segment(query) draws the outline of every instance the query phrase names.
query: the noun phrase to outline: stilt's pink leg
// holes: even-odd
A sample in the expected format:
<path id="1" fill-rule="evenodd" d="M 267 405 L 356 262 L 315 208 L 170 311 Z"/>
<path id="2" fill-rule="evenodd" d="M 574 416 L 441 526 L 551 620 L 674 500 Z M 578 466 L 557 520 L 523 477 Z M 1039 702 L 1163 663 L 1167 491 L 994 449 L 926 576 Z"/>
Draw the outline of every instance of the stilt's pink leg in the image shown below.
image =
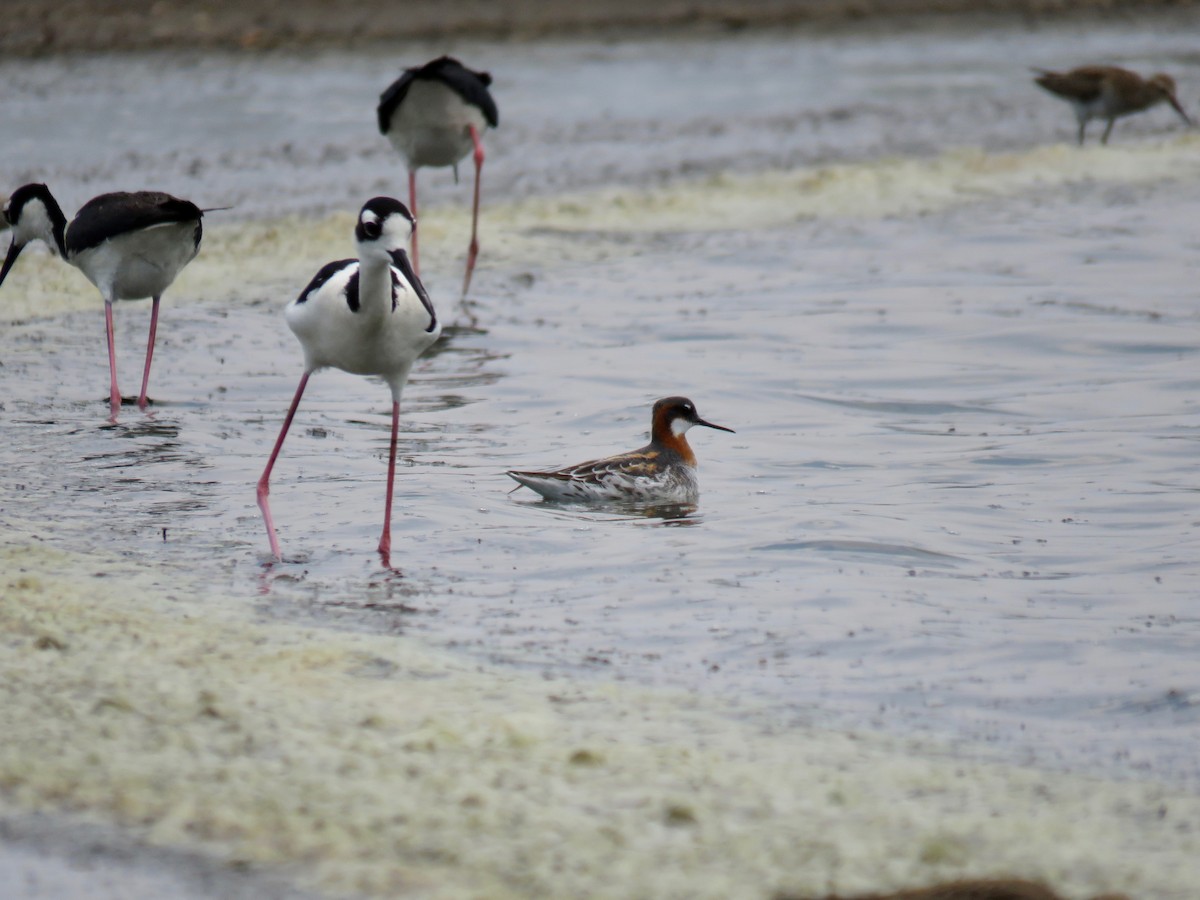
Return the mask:
<path id="1" fill-rule="evenodd" d="M 474 146 L 475 181 L 474 188 L 472 228 L 462 292 L 464 298 L 467 293 L 472 276 L 479 248 L 477 236 L 477 228 L 480 200 L 480 186 L 481 170 L 485 157 L 484 149 L 478 131 L 475 126 L 471 124 L 470 131 Z"/>
<path id="2" fill-rule="evenodd" d="M 121 396 L 118 386 L 115 353 L 112 300 L 105 299 L 106 332 L 110 371 L 110 421 L 115 422 L 121 405 Z"/>
<path id="3" fill-rule="evenodd" d="M 141 389 L 138 402 L 139 409 L 145 410 L 148 402 L 147 393 L 149 376 L 156 337 L 156 328 L 161 296 L 154 296 L 152 303 L 152 312 L 144 371 Z"/>
<path id="4" fill-rule="evenodd" d="M 271 514 L 268 500 L 269 490 L 269 480 L 272 470 L 291 425 L 311 373 L 306 371 L 300 381 L 279 435 L 257 487 L 257 501 L 265 523 L 273 555 L 282 562 L 282 557 Z"/>
<path id="5" fill-rule="evenodd" d="M 390 568 L 390 550 L 391 540 L 390 536 L 391 516 L 394 488 L 395 466 L 398 432 L 399 408 L 399 401 L 393 400 L 389 463 L 386 494 L 384 525 L 378 548 L 379 552 L 383 558 L 384 566 Z"/>
<path id="6" fill-rule="evenodd" d="M 408 173 L 409 183 L 409 210 L 414 222 L 418 221 L 416 183 L 416 168 L 411 168 Z M 412 262 L 414 272 L 419 278 L 418 230 L 414 227 L 411 240 Z"/>

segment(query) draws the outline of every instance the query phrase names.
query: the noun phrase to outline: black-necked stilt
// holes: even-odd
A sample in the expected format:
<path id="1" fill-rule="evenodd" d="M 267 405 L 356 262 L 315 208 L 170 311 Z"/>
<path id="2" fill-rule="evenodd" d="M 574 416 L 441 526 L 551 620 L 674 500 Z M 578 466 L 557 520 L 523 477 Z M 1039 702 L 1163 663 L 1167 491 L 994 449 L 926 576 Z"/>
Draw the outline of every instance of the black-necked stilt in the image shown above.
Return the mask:
<path id="1" fill-rule="evenodd" d="M 473 150 L 475 171 L 472 228 L 463 286 L 464 297 L 469 287 L 478 252 L 477 226 L 480 197 L 480 174 L 485 155 L 481 136 L 486 127 L 498 127 L 498 109 L 488 89 L 492 81 L 489 73 L 472 71 L 451 57 L 443 56 L 422 66 L 409 68 L 381 95 L 377 111 L 379 129 L 390 141 L 407 164 L 409 183 L 409 205 L 413 215 L 417 215 L 416 170 L 421 167 L 454 167 L 457 180 L 457 164 Z M 412 240 L 413 263 L 419 274 L 418 236 L 414 233 Z"/>
<path id="2" fill-rule="evenodd" d="M 390 565 L 390 525 L 401 392 L 415 360 L 438 339 L 441 328 L 432 304 L 404 249 L 413 233 L 414 221 L 403 203 L 388 197 L 375 197 L 361 208 L 355 231 L 359 259 L 340 260 L 325 265 L 286 310 L 287 323 L 302 345 L 305 359 L 304 372 L 256 491 L 274 556 L 282 559 L 268 501 L 270 475 L 312 372 L 330 366 L 353 374 L 381 376 L 388 384 L 392 395 L 391 437 L 384 524 L 378 548 L 386 565 Z"/>
<path id="3" fill-rule="evenodd" d="M 158 312 L 162 294 L 188 262 L 197 255 L 202 235 L 202 210 L 190 202 L 159 192 L 122 192 L 99 195 L 86 203 L 69 223 L 45 184 L 28 184 L 14 191 L 4 208 L 4 217 L 13 230 L 12 241 L 0 273 L 1 285 L 25 245 L 36 238 L 44 241 L 84 274 L 98 288 L 104 298 L 111 383 L 110 392 L 111 416 L 115 419 L 122 399 L 117 385 L 112 306 L 115 301 L 152 298 L 153 304 L 142 384 L 137 405 L 144 410 L 147 404 L 147 387 L 155 341 Z"/>
<path id="4" fill-rule="evenodd" d="M 508 471 L 509 476 L 548 499 L 565 502 L 606 502 L 689 504 L 697 501 L 699 489 L 695 473 L 696 459 L 684 435 L 694 424 L 729 432 L 734 430 L 700 419 L 693 402 L 683 397 L 675 396 L 658 400 L 653 406 L 650 444 L 638 450 L 552 471 Z"/>
<path id="5" fill-rule="evenodd" d="M 1078 121 L 1077 141 L 1081 146 L 1084 142 L 1086 125 L 1092 119 L 1106 119 L 1107 124 L 1101 139 L 1101 144 L 1106 144 L 1116 119 L 1148 109 L 1162 102 L 1168 102 L 1188 125 L 1193 125 L 1176 98 L 1176 86 L 1174 80 L 1167 74 L 1156 74 L 1146 78 L 1122 68 L 1111 66 L 1085 66 L 1063 73 L 1035 69 L 1039 74 L 1034 83 L 1071 104 Z"/>

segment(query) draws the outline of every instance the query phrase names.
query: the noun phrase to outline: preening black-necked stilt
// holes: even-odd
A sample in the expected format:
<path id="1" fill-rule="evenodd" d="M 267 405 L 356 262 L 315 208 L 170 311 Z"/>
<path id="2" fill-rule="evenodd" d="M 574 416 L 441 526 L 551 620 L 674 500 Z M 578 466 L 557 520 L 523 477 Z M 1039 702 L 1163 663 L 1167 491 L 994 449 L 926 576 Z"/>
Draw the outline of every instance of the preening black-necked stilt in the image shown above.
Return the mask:
<path id="1" fill-rule="evenodd" d="M 391 437 L 384 524 L 378 548 L 386 566 L 390 566 L 390 526 L 401 393 L 414 361 L 439 338 L 441 327 L 429 297 L 409 261 L 405 248 L 414 230 L 414 220 L 403 203 L 388 197 L 375 197 L 361 208 L 355 231 L 359 259 L 345 259 L 325 265 L 286 310 L 287 323 L 302 345 L 305 359 L 304 372 L 256 491 L 274 556 L 282 559 L 268 500 L 270 475 L 312 372 L 330 366 L 353 374 L 381 376 L 388 384 L 392 395 Z"/>
<path id="2" fill-rule="evenodd" d="M 653 406 L 650 444 L 638 450 L 551 471 L 508 471 L 510 477 L 548 499 L 567 502 L 603 502 L 689 504 L 697 501 L 699 489 L 695 474 L 696 458 L 684 436 L 691 427 L 698 425 L 729 432 L 734 430 L 700 419 L 693 402 L 684 397 L 674 396 L 658 400 Z"/>
<path id="3" fill-rule="evenodd" d="M 153 304 L 143 378 L 137 405 L 144 410 L 147 404 L 147 387 L 155 341 L 158 312 L 162 294 L 188 262 L 197 255 L 202 235 L 202 210 L 190 202 L 159 192 L 122 192 L 99 195 L 86 203 L 69 223 L 45 184 L 28 184 L 14 191 L 4 208 L 4 217 L 12 229 L 12 241 L 0 273 L 1 285 L 25 245 L 36 238 L 44 241 L 84 274 L 98 288 L 104 298 L 111 384 L 110 391 L 111 416 L 115 419 L 121 402 L 117 381 L 112 306 L 115 301 L 152 298 Z"/>
<path id="4" fill-rule="evenodd" d="M 1128 70 L 1112 66 L 1083 66 L 1064 73 L 1035 69 L 1039 74 L 1034 83 L 1071 104 L 1078 121 L 1077 141 L 1081 146 L 1084 142 L 1086 125 L 1092 119 L 1106 119 L 1107 124 L 1101 139 L 1101 144 L 1106 144 L 1116 119 L 1148 109 L 1162 102 L 1168 102 L 1188 125 L 1193 125 L 1176 98 L 1176 84 L 1169 75 L 1159 73 L 1146 78 Z"/>
<path id="5" fill-rule="evenodd" d="M 477 227 L 480 197 L 480 174 L 485 155 L 481 136 L 486 127 L 498 127 L 498 109 L 488 90 L 492 80 L 489 73 L 472 71 L 451 57 L 443 56 L 421 66 L 407 69 L 381 96 L 377 111 L 379 130 L 388 138 L 408 166 L 409 204 L 413 216 L 417 215 L 416 170 L 421 167 L 454 167 L 457 180 L 457 163 L 473 151 L 475 174 L 472 228 L 463 286 L 464 297 L 468 289 L 478 253 Z M 413 264 L 419 274 L 418 236 L 414 233 L 412 240 Z"/>

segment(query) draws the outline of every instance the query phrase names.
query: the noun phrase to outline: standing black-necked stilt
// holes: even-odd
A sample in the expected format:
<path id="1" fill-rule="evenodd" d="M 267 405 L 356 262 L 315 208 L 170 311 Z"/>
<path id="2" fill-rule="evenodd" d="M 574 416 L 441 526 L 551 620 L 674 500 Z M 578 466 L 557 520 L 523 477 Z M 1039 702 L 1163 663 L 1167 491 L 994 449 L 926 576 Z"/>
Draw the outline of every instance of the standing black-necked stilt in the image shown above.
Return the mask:
<path id="1" fill-rule="evenodd" d="M 414 361 L 439 338 L 441 327 L 432 304 L 404 249 L 414 230 L 415 222 L 403 203 L 388 197 L 375 197 L 362 207 L 355 230 L 358 258 L 327 263 L 286 310 L 287 323 L 302 345 L 305 359 L 305 369 L 256 491 L 274 556 L 282 559 L 268 500 L 270 475 L 312 372 L 331 366 L 353 374 L 381 376 L 388 384 L 392 395 L 391 437 L 384 524 L 378 548 L 386 566 L 390 566 L 390 528 L 400 397 Z"/>
<path id="2" fill-rule="evenodd" d="M 443 56 L 421 66 L 407 69 L 381 96 L 377 111 L 379 128 L 407 163 L 409 182 L 409 203 L 413 216 L 417 215 L 416 170 L 421 167 L 454 167 L 457 180 L 457 163 L 473 151 L 475 175 L 472 228 L 463 286 L 463 296 L 468 290 L 478 252 L 477 227 L 480 197 L 480 174 L 485 155 L 481 135 L 486 127 L 498 127 L 498 109 L 488 90 L 492 80 L 489 73 L 472 71 L 451 57 Z M 415 232 L 412 239 L 413 263 L 419 273 L 418 239 Z"/>
<path id="3" fill-rule="evenodd" d="M 152 298 L 153 302 L 144 371 L 138 406 L 144 410 L 161 296 L 185 265 L 197 255 L 202 235 L 202 211 L 192 203 L 161 192 L 119 192 L 100 195 L 87 202 L 69 223 L 45 184 L 28 184 L 14 191 L 4 208 L 4 217 L 13 230 L 12 242 L 0 273 L 1 285 L 25 245 L 36 238 L 44 241 L 82 272 L 100 290 L 105 302 L 106 327 L 111 381 L 110 394 L 111 417 L 115 419 L 121 402 L 117 381 L 112 308 L 113 301 Z"/>

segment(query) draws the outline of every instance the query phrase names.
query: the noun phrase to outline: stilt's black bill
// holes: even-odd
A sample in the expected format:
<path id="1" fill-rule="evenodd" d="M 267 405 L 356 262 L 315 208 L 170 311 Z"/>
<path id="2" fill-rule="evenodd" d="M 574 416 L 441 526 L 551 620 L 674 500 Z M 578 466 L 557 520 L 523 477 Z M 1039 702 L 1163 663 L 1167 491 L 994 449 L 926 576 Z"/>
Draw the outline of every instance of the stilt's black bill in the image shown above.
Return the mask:
<path id="1" fill-rule="evenodd" d="M 425 331 L 432 332 L 438 323 L 435 310 L 423 284 L 413 268 L 406 252 L 402 248 L 390 252 L 394 264 L 403 274 L 430 315 L 430 324 Z"/>
<path id="2" fill-rule="evenodd" d="M 23 244 L 18 244 L 15 239 L 11 244 L 4 262 L 2 268 L 0 268 L 0 285 L 2 285 L 8 273 L 12 267 L 24 246 Z"/>

